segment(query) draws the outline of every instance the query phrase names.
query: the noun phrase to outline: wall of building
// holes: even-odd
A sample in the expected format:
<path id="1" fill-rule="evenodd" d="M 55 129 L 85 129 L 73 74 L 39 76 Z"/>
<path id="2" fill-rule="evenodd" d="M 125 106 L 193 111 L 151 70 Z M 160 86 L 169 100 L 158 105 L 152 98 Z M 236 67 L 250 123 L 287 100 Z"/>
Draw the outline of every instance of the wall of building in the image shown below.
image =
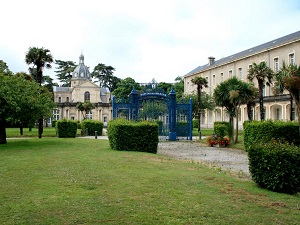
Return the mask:
<path id="1" fill-rule="evenodd" d="M 209 68 L 184 77 L 184 88 L 186 94 L 196 93 L 196 85 L 193 85 L 191 81 L 195 76 L 200 76 L 207 79 L 208 83 L 208 88 L 204 88 L 203 91 L 212 95 L 217 85 L 226 80 L 232 76 L 235 76 L 242 80 L 247 82 L 248 69 L 253 62 L 258 63 L 265 61 L 270 68 L 274 70 L 282 68 L 283 61 L 289 64 L 290 62 L 290 56 L 293 55 L 295 64 L 300 65 L 300 39 L 271 49 L 266 49 L 260 52 L 251 55 L 251 50 L 248 56 L 232 61 L 229 61 L 222 65 L 216 65 L 212 64 Z M 266 102 L 264 104 L 266 111 L 266 119 L 281 120 L 286 121 L 290 119 L 290 103 L 289 99 L 284 101 Z M 207 111 L 203 117 L 202 122 L 202 127 L 213 127 L 213 122 L 216 121 L 228 120 L 225 110 L 217 107 L 218 111 L 212 111 L 214 112 Z M 248 120 L 246 105 L 242 105 L 241 108 L 239 124 L 241 129 L 244 121 Z M 255 107 L 254 114 L 255 119 L 259 120 L 260 112 L 258 103 Z M 266 86 L 265 91 L 265 96 L 273 96 L 272 87 Z M 256 87 L 257 87 L 257 81 L 253 80 Z M 276 59 L 278 59 L 278 66 L 276 66 Z M 289 92 L 285 92 L 286 95 Z"/>

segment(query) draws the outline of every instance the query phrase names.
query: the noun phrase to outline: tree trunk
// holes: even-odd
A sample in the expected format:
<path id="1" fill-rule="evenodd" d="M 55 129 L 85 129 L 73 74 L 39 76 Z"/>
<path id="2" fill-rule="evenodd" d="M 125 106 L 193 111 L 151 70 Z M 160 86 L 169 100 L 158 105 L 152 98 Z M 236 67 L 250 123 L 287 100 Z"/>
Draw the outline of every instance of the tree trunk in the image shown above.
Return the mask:
<path id="1" fill-rule="evenodd" d="M 0 144 L 5 144 L 7 143 L 6 138 L 6 122 L 5 118 L 4 118 L 0 116 Z"/>
<path id="2" fill-rule="evenodd" d="M 261 121 L 264 121 L 265 119 L 265 113 L 263 101 L 263 82 L 259 81 L 259 96 L 260 112 L 260 117 Z"/>
<path id="3" fill-rule="evenodd" d="M 42 138 L 43 128 L 43 118 L 40 118 L 38 121 L 38 134 L 39 138 Z"/>
<path id="4" fill-rule="evenodd" d="M 19 126 L 20 130 L 20 136 L 24 135 L 23 134 L 23 126 L 21 122 L 20 124 L 20 128 Z"/>
<path id="5" fill-rule="evenodd" d="M 200 136 L 202 136 L 201 133 L 201 90 L 199 85 L 197 86 L 198 98 L 198 129 L 199 139 L 203 138 Z"/>
<path id="6" fill-rule="evenodd" d="M 290 121 L 293 121 L 293 98 L 291 94 L 290 101 Z"/>
<path id="7" fill-rule="evenodd" d="M 239 109 L 237 106 L 236 111 L 236 133 L 235 142 L 233 143 L 237 143 L 238 141 L 238 117 Z"/>
<path id="8" fill-rule="evenodd" d="M 252 106 L 253 104 L 250 100 L 247 104 L 247 110 L 248 120 L 251 121 L 253 120 L 253 115 Z"/>
<path id="9" fill-rule="evenodd" d="M 234 140 L 233 137 L 234 136 L 233 131 L 234 124 L 233 121 L 233 117 L 234 116 L 230 115 L 229 124 L 230 122 L 230 129 L 229 133 L 230 131 L 229 137 L 230 135 L 230 140 Z"/>

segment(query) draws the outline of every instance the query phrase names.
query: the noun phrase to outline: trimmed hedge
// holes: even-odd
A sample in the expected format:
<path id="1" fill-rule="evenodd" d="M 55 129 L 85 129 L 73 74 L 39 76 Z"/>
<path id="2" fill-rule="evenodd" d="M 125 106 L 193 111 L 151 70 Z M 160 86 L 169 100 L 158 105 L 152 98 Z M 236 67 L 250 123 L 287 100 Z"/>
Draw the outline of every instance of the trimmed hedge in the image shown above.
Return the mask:
<path id="1" fill-rule="evenodd" d="M 138 122 L 130 121 L 122 119 L 111 120 L 108 125 L 107 134 L 109 139 L 110 147 L 115 150 L 136 151 L 144 152 L 157 153 L 158 141 L 158 124 L 155 122 L 150 122 L 146 121 Z"/>
<path id="2" fill-rule="evenodd" d="M 99 121 L 91 120 L 83 120 L 81 124 L 81 130 L 82 128 L 84 135 L 86 131 L 87 128 L 88 130 L 88 134 L 89 136 L 93 136 L 95 135 L 95 131 L 97 131 L 97 133 L 100 137 L 102 135 L 103 129 L 103 123 Z"/>
<path id="3" fill-rule="evenodd" d="M 300 142 L 299 133 L 299 125 L 295 122 L 272 121 L 269 120 L 267 121 L 250 121 L 252 122 L 246 121 L 244 123 L 244 142 L 245 150 L 248 151 L 252 145 L 262 141 L 266 142 L 274 139 L 279 140 L 283 140 L 291 144 L 299 146 Z"/>
<path id="4" fill-rule="evenodd" d="M 214 124 L 214 132 L 217 136 L 221 136 L 222 137 L 226 136 L 228 132 L 227 133 L 228 127 L 224 124 Z"/>
<path id="5" fill-rule="evenodd" d="M 65 120 L 58 120 L 56 123 L 56 128 L 57 136 L 60 138 L 74 138 L 76 137 L 77 129 L 77 123 L 73 120 L 67 120 L 63 119 Z"/>
<path id="6" fill-rule="evenodd" d="M 285 143 L 280 143 L 274 140 L 267 143 L 262 143 L 250 146 L 248 154 L 249 160 L 249 170 L 251 174 L 252 178 L 258 185 L 262 187 L 273 191 L 286 193 L 291 194 L 295 193 L 300 192 L 300 151 L 299 147 Z"/>

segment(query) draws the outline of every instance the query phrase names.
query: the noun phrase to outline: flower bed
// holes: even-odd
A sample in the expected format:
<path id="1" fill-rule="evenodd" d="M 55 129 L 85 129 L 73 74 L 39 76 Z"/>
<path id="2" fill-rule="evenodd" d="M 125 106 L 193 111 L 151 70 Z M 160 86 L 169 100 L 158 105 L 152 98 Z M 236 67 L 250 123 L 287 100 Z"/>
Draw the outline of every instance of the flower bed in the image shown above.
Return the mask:
<path id="1" fill-rule="evenodd" d="M 230 141 L 228 137 L 227 136 L 221 137 L 223 136 L 218 136 L 214 134 L 213 135 L 206 137 L 206 141 L 208 145 L 208 146 L 213 147 L 213 146 L 218 147 L 227 147 L 225 146 L 229 145 Z"/>

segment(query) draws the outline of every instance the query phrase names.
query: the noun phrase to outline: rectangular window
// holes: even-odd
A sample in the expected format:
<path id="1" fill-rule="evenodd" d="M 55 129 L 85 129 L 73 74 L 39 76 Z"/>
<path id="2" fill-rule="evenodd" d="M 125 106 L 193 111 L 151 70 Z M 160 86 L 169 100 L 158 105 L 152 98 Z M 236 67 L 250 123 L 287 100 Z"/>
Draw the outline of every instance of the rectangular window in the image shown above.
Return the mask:
<path id="1" fill-rule="evenodd" d="M 276 119 L 279 120 L 280 120 L 280 109 L 278 108 L 276 108 Z"/>
<path id="2" fill-rule="evenodd" d="M 274 71 L 277 72 L 279 71 L 279 62 L 278 58 L 274 58 Z"/>
<path id="3" fill-rule="evenodd" d="M 222 83 L 224 80 L 224 75 L 225 74 L 221 73 L 221 79 Z"/>
<path id="4" fill-rule="evenodd" d="M 214 87 L 216 83 L 216 77 L 217 76 L 213 75 L 213 81 L 212 79 L 213 85 Z"/>
<path id="5" fill-rule="evenodd" d="M 265 98 L 266 94 L 266 86 L 264 84 L 263 89 L 263 95 Z"/>
<path id="6" fill-rule="evenodd" d="M 56 109 L 54 109 L 53 112 L 53 116 L 54 120 L 59 120 L 60 118 L 60 110 Z"/>
<path id="7" fill-rule="evenodd" d="M 289 54 L 289 63 L 293 65 L 295 62 L 295 57 L 294 53 L 290 53 L 292 54 Z"/>
<path id="8" fill-rule="evenodd" d="M 230 70 L 229 73 L 229 78 L 232 78 L 232 70 Z"/>
<path id="9" fill-rule="evenodd" d="M 88 114 L 87 112 L 86 118 L 92 120 L 92 114 L 91 110 Z"/>
<path id="10" fill-rule="evenodd" d="M 242 80 L 243 79 L 242 74 L 242 68 L 240 68 L 238 69 L 239 73 L 239 79 Z"/>

